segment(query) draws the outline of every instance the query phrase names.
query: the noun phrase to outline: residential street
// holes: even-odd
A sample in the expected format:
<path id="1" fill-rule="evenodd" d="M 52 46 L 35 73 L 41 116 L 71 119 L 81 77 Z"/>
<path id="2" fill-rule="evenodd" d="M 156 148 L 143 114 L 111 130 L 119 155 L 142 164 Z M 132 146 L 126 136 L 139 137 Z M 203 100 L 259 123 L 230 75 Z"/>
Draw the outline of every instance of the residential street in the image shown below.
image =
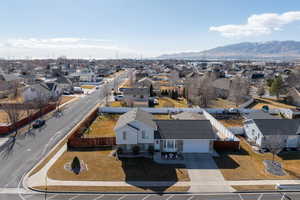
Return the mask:
<path id="1" fill-rule="evenodd" d="M 300 193 L 287 193 L 289 194 L 283 193 L 257 193 L 227 194 L 166 194 L 162 195 L 156 194 L 52 194 L 47 194 L 45 197 L 45 194 L 25 194 L 21 195 L 15 194 L 0 194 L 0 200 L 43 200 L 47 199 L 56 200 L 122 200 L 182 200 L 296 200 L 300 199 Z"/>
<path id="2" fill-rule="evenodd" d="M 100 88 L 91 94 L 67 105 L 63 112 L 63 115 L 57 118 L 53 117 L 48 120 L 43 128 L 34 130 L 32 134 L 22 135 L 18 136 L 16 140 L 11 142 L 9 145 L 5 145 L 1 147 L 0 156 L 0 167 L 1 165 L 0 174 L 0 188 L 15 188 L 22 187 L 22 179 L 29 170 L 50 151 L 52 147 L 60 141 L 82 118 L 85 115 L 98 103 L 104 99 L 102 86 Z M 113 81 L 107 83 L 110 90 L 113 85 Z M 122 79 L 128 75 L 125 73 L 118 78 Z"/>

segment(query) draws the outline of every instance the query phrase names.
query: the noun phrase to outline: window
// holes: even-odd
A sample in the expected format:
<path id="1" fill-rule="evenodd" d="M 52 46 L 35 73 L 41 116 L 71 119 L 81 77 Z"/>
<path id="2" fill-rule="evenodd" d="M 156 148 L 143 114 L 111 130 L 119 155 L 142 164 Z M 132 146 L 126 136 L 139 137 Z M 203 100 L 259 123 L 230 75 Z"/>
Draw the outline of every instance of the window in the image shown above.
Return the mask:
<path id="1" fill-rule="evenodd" d="M 172 149 L 174 148 L 174 140 L 167 140 L 167 148 Z"/>
<path id="2" fill-rule="evenodd" d="M 142 139 L 147 139 L 146 134 L 146 133 L 143 129 L 142 131 Z"/>
<path id="3" fill-rule="evenodd" d="M 127 135 L 126 131 L 123 131 L 123 140 L 126 140 L 127 136 Z"/>

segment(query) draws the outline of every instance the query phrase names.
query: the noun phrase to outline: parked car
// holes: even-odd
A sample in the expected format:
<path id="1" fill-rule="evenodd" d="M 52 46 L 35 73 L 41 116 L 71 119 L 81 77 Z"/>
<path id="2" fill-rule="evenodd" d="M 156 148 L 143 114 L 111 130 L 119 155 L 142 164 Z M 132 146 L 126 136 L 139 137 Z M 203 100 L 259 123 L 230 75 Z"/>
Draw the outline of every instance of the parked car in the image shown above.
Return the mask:
<path id="1" fill-rule="evenodd" d="M 99 86 L 96 86 L 96 90 L 100 89 L 99 88 Z"/>
<path id="2" fill-rule="evenodd" d="M 45 120 L 37 119 L 39 120 L 34 121 L 33 126 L 32 124 L 33 128 L 39 128 L 45 125 Z"/>
<path id="3" fill-rule="evenodd" d="M 120 101 L 124 99 L 124 96 L 122 95 L 118 95 L 114 97 L 115 101 Z"/>

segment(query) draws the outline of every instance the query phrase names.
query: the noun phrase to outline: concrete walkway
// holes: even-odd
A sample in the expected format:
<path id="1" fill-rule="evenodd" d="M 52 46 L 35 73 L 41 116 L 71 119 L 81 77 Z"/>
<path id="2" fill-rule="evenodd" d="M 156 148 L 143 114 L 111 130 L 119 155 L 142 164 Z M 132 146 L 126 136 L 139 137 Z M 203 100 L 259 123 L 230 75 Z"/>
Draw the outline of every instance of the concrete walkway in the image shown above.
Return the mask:
<path id="1" fill-rule="evenodd" d="M 184 155 L 185 164 L 191 181 L 191 186 L 189 192 L 231 192 L 236 191 L 228 185 L 220 171 L 216 165 L 210 154 L 186 154 L 188 155 Z"/>

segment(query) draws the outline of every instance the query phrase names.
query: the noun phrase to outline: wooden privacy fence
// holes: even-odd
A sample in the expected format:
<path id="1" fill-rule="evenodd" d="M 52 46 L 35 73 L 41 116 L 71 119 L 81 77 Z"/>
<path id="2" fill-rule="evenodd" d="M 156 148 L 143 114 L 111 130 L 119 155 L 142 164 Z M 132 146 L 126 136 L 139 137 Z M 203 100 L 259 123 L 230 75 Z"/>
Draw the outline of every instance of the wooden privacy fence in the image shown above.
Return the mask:
<path id="1" fill-rule="evenodd" d="M 41 110 L 41 111 L 42 112 L 38 111 L 32 115 L 28 117 L 24 118 L 16 123 L 15 125 L 11 124 L 0 126 L 0 135 L 2 134 L 6 134 L 14 130 L 12 129 L 15 128 L 19 128 L 37 119 L 43 115 L 55 109 L 56 107 L 56 105 L 54 104 L 50 104 Z"/>
<path id="2" fill-rule="evenodd" d="M 85 119 L 78 124 L 76 128 L 73 132 L 68 139 L 68 148 L 92 148 L 111 147 L 115 145 L 116 145 L 116 138 L 114 137 L 108 137 L 88 138 L 83 138 L 82 136 L 84 132 L 92 123 L 97 117 L 98 115 L 98 109 L 96 109 L 90 113 Z"/>
<path id="3" fill-rule="evenodd" d="M 78 138 L 76 137 L 68 140 L 68 147 L 71 148 L 90 148 L 107 147 L 111 147 L 115 145 L 116 145 L 116 139 L 115 137 L 111 137 L 93 138 Z"/>

